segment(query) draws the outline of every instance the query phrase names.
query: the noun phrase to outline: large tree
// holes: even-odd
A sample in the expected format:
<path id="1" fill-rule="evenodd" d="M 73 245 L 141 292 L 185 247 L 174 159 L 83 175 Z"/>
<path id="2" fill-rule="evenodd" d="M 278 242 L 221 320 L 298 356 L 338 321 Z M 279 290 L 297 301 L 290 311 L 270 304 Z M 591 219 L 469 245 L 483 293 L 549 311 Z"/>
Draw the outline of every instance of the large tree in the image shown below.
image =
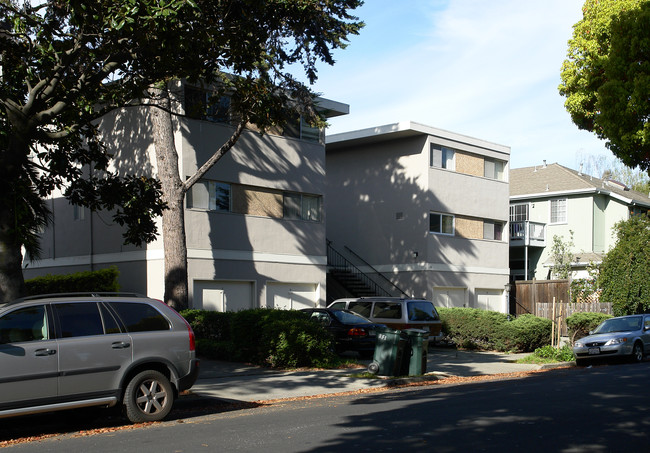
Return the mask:
<path id="1" fill-rule="evenodd" d="M 164 212 L 163 231 L 169 228 L 172 245 L 181 244 L 175 226 L 182 226 L 182 196 L 192 183 L 234 144 L 243 127 L 250 122 L 263 129 L 290 117 L 289 110 L 296 110 L 317 121 L 311 91 L 285 71 L 286 65 L 301 64 L 310 82 L 316 79 L 316 61 L 334 62 L 330 50 L 344 45 L 348 35 L 357 33 L 362 24 L 347 11 L 361 5 L 359 0 L 120 0 L 84 2 L 76 0 L 40 1 L 35 5 L 19 0 L 0 0 L 0 50 L 3 68 L 0 95 L 0 300 L 13 298 L 23 293 L 21 246 L 31 253 L 38 252 L 37 230 L 49 220 L 42 198 L 59 189 L 73 203 L 96 209 L 114 209 L 116 222 L 127 226 L 125 240 L 139 245 L 157 235 L 154 218 Z M 172 78 L 199 80 L 234 95 L 232 107 L 240 120 L 231 137 L 189 183 L 177 178 L 177 157 L 172 138 L 163 133 L 172 129 L 166 82 Z M 153 95 L 149 103 L 155 107 L 156 151 L 163 184 L 162 203 L 159 182 L 143 175 L 118 175 L 108 171 L 110 161 L 97 134 L 96 120 L 110 110 L 142 98 L 145 92 Z M 170 289 L 186 271 L 186 258 L 176 259 L 166 270 Z M 186 276 L 180 298 L 166 295 L 166 300 L 178 306 L 186 304 Z"/>
<path id="2" fill-rule="evenodd" d="M 566 98 L 565 107 L 578 127 L 595 133 L 599 138 L 606 140 L 606 146 L 630 168 L 638 167 L 646 171 L 650 170 L 650 65 L 650 2 L 646 0 L 586 0 L 583 9 L 583 19 L 574 25 L 574 34 L 568 45 L 567 58 L 562 66 L 560 92 Z"/>
<path id="3" fill-rule="evenodd" d="M 162 6 L 155 0 L 135 2 L 130 0 L 54 1 L 0 0 L 0 53 L 2 69 L 0 83 L 0 300 L 8 300 L 22 295 L 24 288 L 22 273 L 22 245 L 31 254 L 38 254 L 38 230 L 48 222 L 49 214 L 43 199 L 59 189 L 74 204 L 113 211 L 115 222 L 126 226 L 125 241 L 137 244 L 152 240 L 157 235 L 154 218 L 162 212 L 158 182 L 143 175 L 120 175 L 109 171 L 109 158 L 99 138 L 94 122 L 108 111 L 138 96 L 152 81 L 166 74 L 159 49 L 169 48 L 169 38 L 158 30 L 168 21 L 169 13 L 184 6 L 183 0 L 169 0 Z"/>
<path id="4" fill-rule="evenodd" d="M 650 266 L 650 219 L 646 216 L 638 216 L 616 224 L 615 229 L 617 241 L 615 246 L 607 252 L 599 268 L 598 277 L 598 286 L 602 291 L 600 298 L 605 302 L 612 302 L 615 316 L 648 312 L 650 308 L 650 280 L 646 277 Z"/>
<path id="5" fill-rule="evenodd" d="M 249 124 L 253 124 L 255 129 L 264 132 L 268 127 L 281 125 L 300 116 L 307 121 L 322 126 L 314 101 L 314 95 L 306 85 L 296 80 L 285 68 L 300 63 L 310 85 L 316 80 L 318 62 L 333 64 L 332 49 L 344 47 L 349 35 L 356 34 L 362 25 L 348 10 L 358 7 L 361 2 L 357 0 L 320 0 L 310 1 L 288 0 L 204 2 L 199 0 L 197 13 L 200 23 L 206 24 L 201 30 L 201 36 L 190 35 L 192 54 L 187 58 L 192 61 L 179 75 L 207 85 L 217 100 L 225 93 L 231 98 L 229 116 L 236 119 L 230 139 L 216 147 L 212 156 L 189 178 L 181 178 L 178 168 L 178 157 L 173 137 L 173 116 L 169 98 L 175 95 L 159 85 L 149 91 L 152 106 L 153 131 L 159 179 L 162 184 L 163 199 L 169 208 L 162 215 L 165 269 L 165 302 L 180 310 L 188 305 L 187 252 L 184 223 L 184 196 L 193 185 L 234 146 L 242 131 Z"/>

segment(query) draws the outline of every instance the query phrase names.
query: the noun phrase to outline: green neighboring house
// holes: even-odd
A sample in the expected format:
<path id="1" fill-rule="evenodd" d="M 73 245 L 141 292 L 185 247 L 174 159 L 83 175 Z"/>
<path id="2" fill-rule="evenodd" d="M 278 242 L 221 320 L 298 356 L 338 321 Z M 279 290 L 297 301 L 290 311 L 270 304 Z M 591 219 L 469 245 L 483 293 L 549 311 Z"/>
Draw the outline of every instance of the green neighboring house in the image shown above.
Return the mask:
<path id="1" fill-rule="evenodd" d="M 555 163 L 549 165 L 545 163 L 539 166 L 512 169 L 509 174 L 510 188 L 510 270 L 511 280 L 551 279 L 552 264 L 551 250 L 554 235 L 562 237 L 564 242 L 569 242 L 573 231 L 574 255 L 573 278 L 587 278 L 587 267 L 590 262 L 597 263 L 601 262 L 603 254 L 614 245 L 613 227 L 616 222 L 650 211 L 650 195 L 631 190 L 622 183 L 609 179 L 598 179 Z"/>

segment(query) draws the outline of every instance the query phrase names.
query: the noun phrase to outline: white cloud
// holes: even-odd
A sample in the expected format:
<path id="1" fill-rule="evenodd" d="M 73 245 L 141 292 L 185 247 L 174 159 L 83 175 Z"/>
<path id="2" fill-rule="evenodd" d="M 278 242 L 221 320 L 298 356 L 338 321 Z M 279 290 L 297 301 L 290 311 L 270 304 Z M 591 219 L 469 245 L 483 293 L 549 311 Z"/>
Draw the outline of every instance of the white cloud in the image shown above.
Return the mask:
<path id="1" fill-rule="evenodd" d="M 542 159 L 576 168 L 575 152 L 604 153 L 604 145 L 591 134 L 577 129 L 564 109 L 562 97 L 558 94 L 559 74 L 574 23 L 580 20 L 583 0 L 494 0 L 489 2 L 474 0 L 414 1 L 369 0 L 357 13 L 368 25 L 346 50 L 337 53 L 338 63 L 332 67 L 321 67 L 319 81 L 314 88 L 326 97 L 350 104 L 350 115 L 331 120 L 330 134 L 405 120 L 411 120 L 510 146 L 512 166 L 517 167 L 539 164 Z"/>

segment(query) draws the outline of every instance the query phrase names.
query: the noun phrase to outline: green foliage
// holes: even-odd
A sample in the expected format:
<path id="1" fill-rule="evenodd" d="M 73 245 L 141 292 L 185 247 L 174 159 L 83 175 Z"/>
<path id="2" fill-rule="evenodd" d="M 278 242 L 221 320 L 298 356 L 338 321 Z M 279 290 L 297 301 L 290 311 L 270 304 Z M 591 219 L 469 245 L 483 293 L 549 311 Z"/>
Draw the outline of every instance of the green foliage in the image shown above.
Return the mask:
<path id="1" fill-rule="evenodd" d="M 549 344 L 551 340 L 552 324 L 551 320 L 535 316 L 531 314 L 523 314 L 504 325 L 504 329 L 500 331 L 501 336 L 501 340 L 509 350 L 515 350 L 524 352 L 533 350 L 544 345 Z"/>
<path id="2" fill-rule="evenodd" d="M 214 359 L 249 362 L 274 367 L 330 367 L 339 362 L 333 351 L 333 340 L 328 332 L 299 311 L 267 309 L 254 309 L 222 313 L 203 310 L 190 309 L 180 312 L 192 326 L 197 338 L 197 352 L 200 356 Z"/>
<path id="3" fill-rule="evenodd" d="M 606 319 L 613 317 L 608 314 L 596 312 L 577 312 L 567 317 L 566 322 L 568 329 L 568 334 L 572 341 L 572 342 L 578 339 L 588 335 L 590 331 L 594 330 L 600 323 Z"/>
<path id="4" fill-rule="evenodd" d="M 650 219 L 646 216 L 637 216 L 616 224 L 614 229 L 617 240 L 616 245 L 606 254 L 600 267 L 598 279 L 598 285 L 601 290 L 601 300 L 613 303 L 613 312 L 615 316 L 648 312 L 650 308 L 650 279 L 648 279 L 648 269 L 650 269 Z"/>
<path id="5" fill-rule="evenodd" d="M 102 270 L 81 272 L 72 274 L 52 275 L 50 274 L 25 281 L 28 295 L 34 295 L 60 293 L 81 292 L 118 292 L 120 288 L 118 282 L 119 272 L 117 268 L 113 266 Z"/>
<path id="6" fill-rule="evenodd" d="M 583 19 L 575 24 L 573 36 L 569 43 L 567 58 L 562 66 L 560 92 L 566 98 L 565 107 L 578 127 L 595 133 L 599 138 L 607 140 L 607 147 L 628 166 L 632 168 L 639 166 L 644 170 L 650 169 L 650 129 L 647 119 L 650 113 L 650 103 L 648 93 L 650 89 L 650 64 L 647 52 L 650 41 L 650 34 L 647 25 L 650 21 L 650 3 L 646 0 L 586 0 L 583 9 Z"/>
<path id="7" fill-rule="evenodd" d="M 197 338 L 218 341 L 223 341 L 231 338 L 230 330 L 231 320 L 234 315 L 233 312 L 220 312 L 208 310 L 191 309 L 181 310 L 180 313 L 191 325 Z"/>
<path id="8" fill-rule="evenodd" d="M 332 348 L 332 340 L 327 332 L 318 324 L 305 317 L 292 320 L 278 320 L 263 326 L 261 344 L 265 345 L 268 354 L 263 362 L 273 367 L 291 368 L 308 366 L 325 367 L 332 365 L 334 359 Z"/>
<path id="9" fill-rule="evenodd" d="M 554 235 L 550 254 L 553 260 L 552 271 L 555 278 L 562 279 L 567 279 L 570 277 L 572 270 L 572 264 L 574 257 L 572 250 L 574 245 L 573 238 L 573 231 L 570 231 L 570 240 L 564 241 L 562 236 Z"/>
<path id="10" fill-rule="evenodd" d="M 349 12 L 362 4 L 361 0 L 330 0 L 326 2 L 307 2 L 299 0 L 190 0 L 95 0 L 91 1 L 45 0 L 36 2 L 5 0 L 0 1 L 0 51 L 3 60 L 0 88 L 0 246 L 18 254 L 24 245 L 31 255 L 38 256 L 38 230 L 49 222 L 49 213 L 43 199 L 59 189 L 74 204 L 111 212 L 117 224 L 125 226 L 124 242 L 140 245 L 157 237 L 156 219 L 165 210 L 159 182 L 149 176 L 147 166 L 122 161 L 115 172 L 98 130 L 98 119 L 112 110 L 132 104 L 150 87 L 176 78 L 215 85 L 232 96 L 232 117 L 255 124 L 261 131 L 288 121 L 298 113 L 312 123 L 323 123 L 314 103 L 315 93 L 286 70 L 301 67 L 309 83 L 315 82 L 317 63 L 334 64 L 333 50 L 346 47 L 350 35 L 356 35 L 364 24 Z M 15 284 L 21 265 L 16 259 L 0 263 L 0 286 L 0 296 L 22 291 L 22 278 Z"/>
<path id="11" fill-rule="evenodd" d="M 571 280 L 570 287 L 571 302 L 573 303 L 587 301 L 594 296 L 599 295 L 598 280 L 599 265 L 591 263 L 588 266 L 587 270 L 590 276 L 589 278 L 575 279 Z"/>
<path id="12" fill-rule="evenodd" d="M 550 362 L 569 362 L 574 360 L 573 350 L 572 350 L 571 346 L 565 344 L 562 347 L 558 348 L 548 345 L 535 349 L 534 356 L 541 359 L 546 359 Z"/>
<path id="13" fill-rule="evenodd" d="M 551 333 L 551 320 L 530 315 L 522 315 L 513 319 L 502 313 L 471 308 L 437 308 L 444 326 L 442 328 L 446 337 L 461 347 L 471 349 L 476 348 L 481 349 L 507 351 L 531 351 L 536 348 L 550 343 Z"/>

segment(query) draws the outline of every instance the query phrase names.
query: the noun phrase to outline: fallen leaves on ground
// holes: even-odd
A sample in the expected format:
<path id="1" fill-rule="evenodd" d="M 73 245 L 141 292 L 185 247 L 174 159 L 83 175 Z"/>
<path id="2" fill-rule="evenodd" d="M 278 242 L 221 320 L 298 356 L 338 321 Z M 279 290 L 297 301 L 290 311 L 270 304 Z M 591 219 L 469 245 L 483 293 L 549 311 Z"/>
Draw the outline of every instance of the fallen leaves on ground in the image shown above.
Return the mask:
<path id="1" fill-rule="evenodd" d="M 289 402 L 336 396 L 369 394 L 389 391 L 401 388 L 440 385 L 455 385 L 479 382 L 505 380 L 521 378 L 549 370 L 535 370 L 500 374 L 465 377 L 432 375 L 420 378 L 387 380 L 386 386 L 361 389 L 352 391 L 270 400 L 263 400 L 252 402 L 231 402 L 194 396 L 190 394 L 185 394 L 177 401 L 168 421 L 183 423 L 185 419 L 215 413 L 254 408 Z M 128 423 L 126 419 L 97 416 L 96 420 L 86 421 L 80 421 L 66 426 L 66 422 L 51 422 L 51 415 L 45 414 L 36 417 L 48 422 L 46 428 L 41 430 L 41 434 L 31 435 L 25 434 L 19 437 L 4 440 L 0 440 L 0 448 L 31 442 L 38 442 L 51 438 L 62 436 L 83 437 L 125 430 L 141 429 L 159 424 L 164 422 L 134 424 Z M 0 433 L 0 439 L 12 429 L 5 425 Z M 27 429 L 24 424 L 19 423 L 19 432 Z M 20 417 L 6 420 L 19 421 Z M 32 432 L 36 431 L 32 425 Z"/>

